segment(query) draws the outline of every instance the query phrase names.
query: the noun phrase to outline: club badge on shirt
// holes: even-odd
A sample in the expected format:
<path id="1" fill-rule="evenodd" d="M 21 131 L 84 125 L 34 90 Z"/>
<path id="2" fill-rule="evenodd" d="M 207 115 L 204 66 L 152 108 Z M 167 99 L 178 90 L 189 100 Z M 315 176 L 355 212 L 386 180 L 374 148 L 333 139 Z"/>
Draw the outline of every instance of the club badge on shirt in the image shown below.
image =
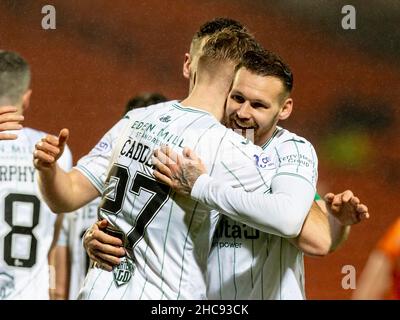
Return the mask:
<path id="1" fill-rule="evenodd" d="M 114 281 L 117 287 L 119 287 L 128 283 L 132 277 L 135 268 L 133 263 L 131 259 L 127 257 L 122 257 L 121 260 L 120 264 L 114 267 L 113 270 Z"/>
<path id="2" fill-rule="evenodd" d="M 255 159 L 257 167 L 261 168 L 274 169 L 275 169 L 275 166 L 271 158 L 265 154 L 263 153 L 260 155 L 253 155 L 253 156 Z"/>

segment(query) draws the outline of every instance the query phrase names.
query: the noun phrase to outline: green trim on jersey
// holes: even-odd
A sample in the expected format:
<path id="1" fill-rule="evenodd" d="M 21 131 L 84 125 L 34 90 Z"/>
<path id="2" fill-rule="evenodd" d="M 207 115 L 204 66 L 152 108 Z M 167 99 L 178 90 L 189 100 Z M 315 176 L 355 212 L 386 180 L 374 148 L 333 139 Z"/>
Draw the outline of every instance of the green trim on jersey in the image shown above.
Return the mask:
<path id="1" fill-rule="evenodd" d="M 239 183 L 245 192 L 249 192 L 251 191 L 246 189 L 246 188 L 239 179 L 227 166 L 224 162 L 221 162 L 221 163 L 225 168 Z"/>
<path id="2" fill-rule="evenodd" d="M 220 254 L 220 249 L 217 241 L 216 247 L 217 245 L 217 250 L 218 256 L 217 254 L 218 260 L 218 266 L 219 284 L 219 290 L 220 298 L 222 301 L 223 297 L 222 291 L 223 285 L 223 281 L 222 274 Z"/>
<path id="3" fill-rule="evenodd" d="M 103 300 L 106 298 L 111 288 L 114 283 L 115 282 L 111 281 L 109 286 L 103 298 Z"/>
<path id="4" fill-rule="evenodd" d="M 311 150 L 312 159 L 313 163 L 313 181 L 316 180 L 317 169 L 315 168 L 316 164 L 316 162 L 314 158 L 313 145 L 312 147 L 311 143 L 309 143 L 309 146 Z"/>
<path id="5" fill-rule="evenodd" d="M 278 157 L 279 165 L 276 170 L 276 173 L 278 171 L 281 166 L 280 165 L 282 161 L 281 161 L 279 153 L 276 147 L 274 147 L 274 149 Z"/>
<path id="6" fill-rule="evenodd" d="M 192 211 L 191 217 L 189 222 L 188 229 L 185 240 L 184 244 L 184 248 L 182 256 L 181 265 L 181 271 L 178 289 L 178 293 L 177 300 L 179 300 L 181 292 L 181 286 L 183 277 L 184 269 L 184 263 L 185 257 L 186 247 L 190 233 L 191 228 L 196 211 L 199 204 L 197 201 Z"/>
<path id="7" fill-rule="evenodd" d="M 280 129 L 276 128 L 274 132 L 270 138 L 262 145 L 261 146 L 262 149 L 265 149 L 271 142 L 276 136 L 280 131 Z"/>
<path id="8" fill-rule="evenodd" d="M 298 173 L 300 165 L 300 154 L 299 150 L 297 146 L 297 141 L 293 140 L 290 141 L 293 141 L 294 145 L 295 145 L 299 161 L 298 160 L 297 170 L 296 168 L 296 173 Z"/>
<path id="9" fill-rule="evenodd" d="M 234 300 L 237 300 L 237 292 L 238 294 L 236 279 L 237 272 L 236 271 L 236 239 L 234 236 L 233 241 L 234 244 L 233 249 L 233 257 L 234 255 L 233 264 L 233 281 L 235 294 L 234 296 Z M 235 222 L 234 220 L 234 226 L 238 225 L 237 224 L 236 220 Z"/>
<path id="10" fill-rule="evenodd" d="M 138 300 L 142 300 L 142 297 L 144 293 L 144 290 L 148 281 L 148 278 L 146 272 L 145 275 L 145 280 L 144 284 L 142 288 L 142 290 Z M 143 270 L 144 272 L 146 271 L 147 263 L 147 251 L 149 246 L 148 245 L 147 243 L 146 248 L 144 254 L 144 266 L 145 266 Z M 124 294 L 125 296 L 125 293 Z"/>
<path id="11" fill-rule="evenodd" d="M 76 168 L 81 169 L 79 170 L 83 171 L 92 183 L 93 184 L 94 184 L 97 190 L 101 193 L 104 191 L 104 187 L 100 181 L 88 170 L 84 167 L 80 165 L 77 165 Z"/>
<path id="12" fill-rule="evenodd" d="M 216 160 L 218 156 L 218 153 L 221 147 L 222 142 L 223 142 L 228 131 L 225 131 L 224 135 L 222 136 L 220 141 L 218 145 L 218 147 L 215 153 L 215 158 L 214 156 L 213 164 L 210 171 L 209 175 L 212 176 L 215 166 L 217 161 Z"/>
<path id="13" fill-rule="evenodd" d="M 317 193 L 316 192 L 314 199 L 314 201 L 321 200 L 322 200 L 321 196 Z"/>
<path id="14" fill-rule="evenodd" d="M 168 220 L 166 228 L 164 241 L 163 248 L 163 255 L 161 265 L 160 278 L 161 276 L 161 284 L 160 289 L 162 293 L 160 300 L 161 299 L 164 297 L 163 283 L 164 285 L 164 273 L 163 275 L 164 266 L 165 262 L 166 250 L 167 239 L 169 234 L 169 229 L 172 215 L 174 204 L 175 206 L 175 200 L 176 192 L 173 192 L 173 194 L 171 194 L 170 199 L 172 200 L 168 216 Z M 146 282 L 147 284 L 147 280 L 146 278 Z"/>
<path id="15" fill-rule="evenodd" d="M 308 179 L 301 175 L 295 173 L 285 172 L 281 172 L 276 174 L 272 177 L 271 181 L 272 180 L 276 177 L 282 175 L 286 175 L 299 177 L 306 181 L 311 185 L 314 190 L 315 188 L 312 183 Z"/>
<path id="16" fill-rule="evenodd" d="M 211 115 L 209 112 L 197 109 L 192 108 L 190 107 L 182 106 L 177 103 L 175 103 L 171 105 L 179 110 L 180 110 L 188 112 L 199 113 Z"/>

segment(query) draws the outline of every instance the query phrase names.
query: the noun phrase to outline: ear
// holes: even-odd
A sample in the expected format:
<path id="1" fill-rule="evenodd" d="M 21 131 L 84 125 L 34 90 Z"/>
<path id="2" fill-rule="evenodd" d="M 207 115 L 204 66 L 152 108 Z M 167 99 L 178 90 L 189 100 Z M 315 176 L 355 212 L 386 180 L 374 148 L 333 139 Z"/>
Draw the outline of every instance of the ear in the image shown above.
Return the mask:
<path id="1" fill-rule="evenodd" d="M 32 90 L 30 89 L 28 89 L 23 96 L 22 101 L 22 109 L 23 113 L 27 108 L 28 110 L 28 108 L 30 104 L 30 100 L 32 92 Z"/>
<path id="2" fill-rule="evenodd" d="M 189 53 L 185 53 L 184 61 L 183 66 L 183 74 L 184 78 L 189 79 L 190 77 L 190 69 L 191 57 Z"/>
<path id="3" fill-rule="evenodd" d="M 293 107 L 293 99 L 291 98 L 287 98 L 284 102 L 279 115 L 279 120 L 286 120 L 290 115 L 292 111 Z"/>

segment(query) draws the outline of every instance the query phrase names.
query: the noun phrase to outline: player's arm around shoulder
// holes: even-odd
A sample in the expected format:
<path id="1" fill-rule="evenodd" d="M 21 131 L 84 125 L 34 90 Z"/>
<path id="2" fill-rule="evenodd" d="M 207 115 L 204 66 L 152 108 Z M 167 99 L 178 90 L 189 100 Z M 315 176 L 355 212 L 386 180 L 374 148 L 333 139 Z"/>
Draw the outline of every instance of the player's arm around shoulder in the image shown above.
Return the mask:
<path id="1" fill-rule="evenodd" d="M 271 160 L 275 167 L 275 172 L 271 182 L 271 186 L 272 194 L 284 194 L 286 198 L 281 200 L 286 209 L 284 213 L 292 226 L 293 236 L 297 237 L 301 231 L 308 212 L 312 206 L 313 200 L 315 195 L 318 176 L 318 159 L 314 148 L 309 141 L 285 130 L 277 139 L 277 142 L 269 148 L 269 153 L 273 159 Z"/>
<path id="2" fill-rule="evenodd" d="M 327 211 L 323 204 L 319 204 L 320 200 L 313 202 L 298 237 L 289 240 L 290 242 L 306 255 L 316 257 L 321 257 L 327 255 L 332 245 L 332 238 L 330 233 L 330 229 Z"/>
<path id="3" fill-rule="evenodd" d="M 290 132 L 285 130 L 280 137 L 277 138 L 279 142 L 273 147 L 274 151 L 274 162 L 277 168 L 276 177 L 285 176 L 303 180 L 307 185 L 309 196 L 307 202 L 307 207 L 310 209 L 305 212 L 305 217 L 301 226 L 298 236 L 289 240 L 294 245 L 305 254 L 312 256 L 323 256 L 327 254 L 331 245 L 328 217 L 317 203 L 313 201 L 314 195 L 311 199 L 311 192 L 315 193 L 318 176 L 318 159 L 313 145 L 307 140 Z"/>

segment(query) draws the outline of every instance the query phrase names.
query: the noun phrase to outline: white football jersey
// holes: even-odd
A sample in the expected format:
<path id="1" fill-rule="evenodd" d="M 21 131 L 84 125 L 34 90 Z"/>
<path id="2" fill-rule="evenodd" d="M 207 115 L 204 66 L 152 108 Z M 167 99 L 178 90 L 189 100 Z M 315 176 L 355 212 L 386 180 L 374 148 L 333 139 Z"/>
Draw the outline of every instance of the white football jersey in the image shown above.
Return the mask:
<path id="1" fill-rule="evenodd" d="M 53 238 L 56 215 L 52 213 L 41 197 L 37 183 L 37 177 L 33 163 L 33 153 L 36 143 L 47 134 L 30 128 L 24 128 L 18 133 L 18 140 L 0 141 L 0 284 L 0 299 L 49 299 L 49 277 L 48 254 Z M 66 148 L 63 155 L 59 160 L 60 166 L 68 171 L 72 165 L 72 159 L 70 151 Z"/>
<path id="2" fill-rule="evenodd" d="M 208 298 L 229 300 L 240 299 L 260 300 L 273 299 L 305 299 L 303 253 L 290 243 L 287 239 L 271 234 L 265 233 L 223 216 L 215 233 L 208 263 Z M 312 146 L 308 141 L 284 129 L 278 127 L 271 138 L 262 146 L 266 153 L 272 156 L 268 164 L 276 168 L 276 173 L 284 172 L 288 174 L 296 174 L 315 185 L 317 178 L 317 160 Z M 279 153 L 279 146 L 284 143 L 292 148 L 292 157 L 282 157 Z M 301 170 L 309 166 L 313 166 L 316 170 Z"/>
<path id="3" fill-rule="evenodd" d="M 217 212 L 187 197 L 180 196 L 170 191 L 168 187 L 155 181 L 152 175 L 151 157 L 153 150 L 166 143 L 180 154 L 185 146 L 195 151 L 202 159 L 212 177 L 224 182 L 230 186 L 251 191 L 269 192 L 268 182 L 276 172 L 254 159 L 265 159 L 263 150 L 222 125 L 209 113 L 193 108 L 184 107 L 175 100 L 157 105 L 132 111 L 107 133 L 91 153 L 80 160 L 77 167 L 103 195 L 99 211 L 99 216 L 107 219 L 111 225 L 123 233 L 130 256 L 110 273 L 97 268 L 90 269 L 79 297 L 83 299 L 206 299 L 206 268 L 212 238 L 219 216 Z"/>
<path id="4" fill-rule="evenodd" d="M 91 225 L 97 221 L 97 212 L 100 200 L 100 198 L 97 198 L 87 205 L 81 208 L 75 212 L 64 215 L 62 227 L 57 244 L 59 246 L 67 247 L 69 254 L 70 269 L 69 290 L 68 299 L 73 300 L 77 298 L 79 291 L 82 286 L 90 264 L 90 260 L 83 246 L 82 239 L 85 232 Z"/>

